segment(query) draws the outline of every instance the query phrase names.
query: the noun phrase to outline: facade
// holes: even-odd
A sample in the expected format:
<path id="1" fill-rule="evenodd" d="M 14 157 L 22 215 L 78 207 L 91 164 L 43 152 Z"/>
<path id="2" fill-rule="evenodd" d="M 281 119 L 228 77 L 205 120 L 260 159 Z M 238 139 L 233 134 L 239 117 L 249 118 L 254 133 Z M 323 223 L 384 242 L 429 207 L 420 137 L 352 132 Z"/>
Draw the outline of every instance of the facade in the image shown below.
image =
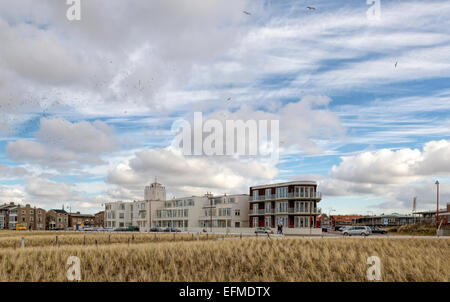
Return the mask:
<path id="1" fill-rule="evenodd" d="M 358 215 L 331 215 L 331 225 L 332 227 L 345 226 L 350 226 L 354 224 L 354 220 L 360 218 L 364 216 Z"/>
<path id="2" fill-rule="evenodd" d="M 47 229 L 52 230 L 56 229 L 60 229 L 64 230 L 68 228 L 69 224 L 69 213 L 68 213 L 63 209 L 52 209 L 47 212 L 46 218 L 47 228 Z"/>
<path id="3" fill-rule="evenodd" d="M 24 206 L 18 205 L 9 209 L 9 229 L 15 230 L 17 225 L 25 227 L 29 230 L 45 230 L 46 224 L 46 211 L 41 208 L 31 207 L 28 203 Z"/>
<path id="4" fill-rule="evenodd" d="M 166 194 L 165 187 L 158 183 L 156 181 L 150 185 L 145 187 L 144 192 L 145 200 L 139 201 L 127 202 L 119 201 L 107 203 L 105 205 L 105 227 L 111 228 L 135 226 L 139 227 L 140 230 L 147 231 L 150 229 L 153 224 L 153 220 L 156 216 L 156 210 L 161 209 L 164 205 Z"/>
<path id="5" fill-rule="evenodd" d="M 173 227 L 185 229 L 190 228 L 210 228 L 211 226 L 215 228 L 233 228 L 248 227 L 248 195 L 244 194 L 236 195 L 213 196 L 212 194 L 206 194 L 203 196 L 195 196 L 180 198 L 176 198 L 172 200 L 164 202 L 163 207 L 156 210 L 156 215 L 152 225 L 154 227 Z"/>
<path id="6" fill-rule="evenodd" d="M 81 227 L 93 226 L 94 224 L 94 215 L 90 214 L 82 214 L 79 212 L 75 212 L 77 213 L 70 213 L 69 216 L 69 228 L 72 228 L 76 230 L 80 228 Z"/>
<path id="7" fill-rule="evenodd" d="M 166 199 L 166 191 L 164 186 L 158 183 L 157 182 L 156 178 L 155 177 L 155 182 L 144 188 L 144 200 L 159 201 L 165 201 Z"/>
<path id="8" fill-rule="evenodd" d="M 427 223 L 435 223 L 436 221 L 436 210 L 433 210 L 429 211 L 420 211 L 414 212 L 414 215 L 418 215 L 419 216 L 419 220 L 424 222 Z M 443 221 L 442 222 L 442 225 L 449 225 L 450 205 L 450 203 L 447 203 L 447 205 L 445 209 L 440 209 L 439 212 L 439 222 Z"/>
<path id="9" fill-rule="evenodd" d="M 9 229 L 9 216 L 10 210 L 11 208 L 15 208 L 17 206 L 12 202 L 9 204 L 0 205 L 0 229 Z"/>
<path id="10" fill-rule="evenodd" d="M 289 182 L 250 187 L 249 225 L 251 228 L 260 227 L 267 227 L 274 228 L 280 223 L 286 228 L 317 228 L 316 222 L 317 217 L 322 211 L 316 206 L 321 199 L 321 193 L 317 191 L 317 183 L 314 181 L 293 181 Z"/>
<path id="11" fill-rule="evenodd" d="M 120 201 L 105 203 L 105 227 L 111 228 L 137 226 L 142 231 L 149 231 L 151 227 L 175 227 L 184 229 L 191 228 L 209 227 L 212 221 L 212 227 L 248 227 L 248 195 L 243 194 L 239 195 L 227 195 L 214 197 L 210 194 L 180 198 L 175 198 L 171 200 L 166 200 L 166 194 L 165 187 L 155 181 L 152 185 L 145 187 L 144 194 L 146 199 L 141 201 L 126 202 Z"/>
<path id="12" fill-rule="evenodd" d="M 329 228 L 333 225 L 332 224 L 331 220 L 329 216 L 325 214 L 321 214 L 317 219 L 317 227 L 324 228 Z"/>
<path id="13" fill-rule="evenodd" d="M 99 212 L 94 215 L 94 226 L 99 227 L 104 227 L 104 216 L 105 212 L 103 211 Z"/>
<path id="14" fill-rule="evenodd" d="M 374 226 L 382 227 L 399 226 L 407 224 L 411 224 L 419 222 L 417 218 L 411 215 L 405 215 L 396 213 L 388 214 L 387 215 L 383 214 L 382 215 L 366 216 L 353 219 L 353 225 L 357 225 Z"/>

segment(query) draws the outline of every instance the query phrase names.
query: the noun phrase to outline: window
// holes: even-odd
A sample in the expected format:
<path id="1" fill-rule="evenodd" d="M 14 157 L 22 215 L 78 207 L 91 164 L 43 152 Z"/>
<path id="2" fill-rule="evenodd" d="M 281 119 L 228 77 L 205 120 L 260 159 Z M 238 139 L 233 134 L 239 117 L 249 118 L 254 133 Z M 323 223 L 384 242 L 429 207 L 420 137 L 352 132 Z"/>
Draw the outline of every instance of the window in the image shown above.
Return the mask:
<path id="1" fill-rule="evenodd" d="M 34 211 L 32 210 L 30 210 L 30 214 L 34 214 Z"/>
<path id="2" fill-rule="evenodd" d="M 26 211 L 24 210 L 22 210 L 22 215 L 25 215 Z"/>
<path id="3" fill-rule="evenodd" d="M 124 219 L 124 214 L 122 211 L 120 214 L 119 212 L 119 217 L 120 219 Z"/>
<path id="4" fill-rule="evenodd" d="M 26 221 L 24 216 L 23 218 L 22 216 L 22 222 L 25 222 Z"/>
<path id="5" fill-rule="evenodd" d="M 235 216 L 240 216 L 240 209 L 235 209 L 235 210 L 234 213 L 235 211 Z"/>
<path id="6" fill-rule="evenodd" d="M 288 187 L 280 187 L 276 188 L 276 198 L 287 198 L 288 196 Z"/>

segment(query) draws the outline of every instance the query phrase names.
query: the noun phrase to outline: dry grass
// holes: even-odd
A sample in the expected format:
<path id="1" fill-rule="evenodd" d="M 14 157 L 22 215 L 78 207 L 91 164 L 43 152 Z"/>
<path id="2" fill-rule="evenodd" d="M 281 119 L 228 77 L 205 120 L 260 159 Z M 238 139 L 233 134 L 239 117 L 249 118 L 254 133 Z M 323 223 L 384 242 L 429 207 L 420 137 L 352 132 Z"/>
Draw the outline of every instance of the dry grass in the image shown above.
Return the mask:
<path id="1" fill-rule="evenodd" d="M 196 240 L 196 235 L 190 234 L 180 234 L 174 233 L 158 234 L 132 233 L 78 233 L 56 232 L 20 232 L 12 231 L 6 232 L 4 231 L 0 233 L 0 248 L 5 248 L 20 247 L 21 243 L 21 238 L 24 237 L 26 247 L 41 247 L 56 246 L 57 241 L 59 246 L 82 245 L 102 245 L 122 243 L 128 243 L 128 241 L 132 244 L 143 243 L 181 241 L 192 241 Z M 200 234 L 200 241 L 221 238 L 223 235 Z"/>
<path id="2" fill-rule="evenodd" d="M 161 235 L 159 242 L 137 243 L 115 243 L 97 246 L 69 245 L 64 246 L 30 247 L 24 249 L 0 248 L 0 281 L 66 281 L 67 259 L 70 255 L 81 258 L 82 281 L 366 281 L 367 257 L 374 255 L 382 259 L 382 281 L 450 281 L 450 240 L 441 238 L 361 238 L 267 239 L 236 239 L 221 241 L 178 241 L 185 237 L 177 233 L 176 241 L 162 240 L 173 235 Z M 70 237 L 73 242 L 79 242 L 78 238 Z M 155 237 L 143 234 L 142 238 Z M 108 235 L 97 234 L 98 238 Z M 39 238 L 45 235 L 35 235 Z"/>

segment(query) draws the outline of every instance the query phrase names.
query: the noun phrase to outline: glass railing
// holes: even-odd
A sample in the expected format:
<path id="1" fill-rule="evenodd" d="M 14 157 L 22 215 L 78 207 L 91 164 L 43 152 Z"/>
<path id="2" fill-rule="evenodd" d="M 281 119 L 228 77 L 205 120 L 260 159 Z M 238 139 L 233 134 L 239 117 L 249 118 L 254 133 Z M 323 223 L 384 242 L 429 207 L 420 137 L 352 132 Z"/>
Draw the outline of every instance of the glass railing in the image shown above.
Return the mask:
<path id="1" fill-rule="evenodd" d="M 319 199 L 323 198 L 321 192 L 307 192 L 303 193 L 288 193 L 287 195 L 283 196 L 278 196 L 274 194 L 270 195 L 256 196 L 251 196 L 250 200 L 253 201 L 261 201 L 270 200 L 281 199 L 296 198 L 315 199 Z"/>

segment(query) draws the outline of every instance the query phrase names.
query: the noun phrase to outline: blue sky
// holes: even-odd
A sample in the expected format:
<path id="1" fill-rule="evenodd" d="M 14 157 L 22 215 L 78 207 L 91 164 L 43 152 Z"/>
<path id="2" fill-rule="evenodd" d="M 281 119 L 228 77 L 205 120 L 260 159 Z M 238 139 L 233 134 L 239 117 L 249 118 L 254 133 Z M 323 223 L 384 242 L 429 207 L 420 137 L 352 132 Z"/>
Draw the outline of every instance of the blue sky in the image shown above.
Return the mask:
<path id="1" fill-rule="evenodd" d="M 30 0 L 0 3 L 0 173 L 0 202 L 16 201 L 33 203 L 48 208 L 69 205 L 87 213 L 99 210 L 105 201 L 143 198 L 143 186 L 157 177 L 166 186 L 170 196 L 198 195 L 210 191 L 217 193 L 248 193 L 248 186 L 288 180 L 317 180 L 324 195 L 321 206 L 324 211 L 343 214 L 362 213 L 411 212 L 412 198 L 418 196 L 418 209 L 434 208 L 436 178 L 441 181 L 441 201 L 450 203 L 450 26 L 448 1 L 380 1 L 379 19 L 368 18 L 367 11 L 372 7 L 362 0 L 342 1 L 208 1 L 132 1 L 81 0 L 81 21 L 66 20 L 67 5 L 48 0 L 38 4 Z M 173 123 L 178 119 L 192 120 L 194 112 L 202 112 L 205 120 L 280 120 L 280 161 L 275 163 L 259 158 L 241 158 L 222 156 L 185 156 L 173 144 Z"/>

